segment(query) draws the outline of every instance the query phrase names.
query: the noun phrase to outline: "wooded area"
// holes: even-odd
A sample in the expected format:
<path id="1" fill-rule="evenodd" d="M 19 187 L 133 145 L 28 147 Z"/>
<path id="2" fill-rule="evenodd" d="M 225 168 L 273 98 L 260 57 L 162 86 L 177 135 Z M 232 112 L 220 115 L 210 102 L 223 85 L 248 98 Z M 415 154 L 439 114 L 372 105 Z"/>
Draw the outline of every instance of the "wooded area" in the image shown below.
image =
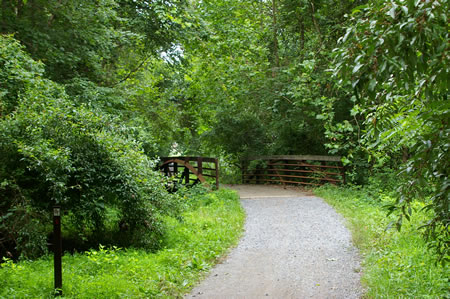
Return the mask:
<path id="1" fill-rule="evenodd" d="M 177 155 L 220 157 L 224 177 L 235 182 L 240 178 L 238 164 L 244 158 L 263 155 L 339 155 L 347 170 L 346 180 L 354 184 L 365 185 L 373 174 L 396 185 L 397 199 L 389 209 L 398 215 L 398 227 L 413 214 L 412 201 L 423 200 L 431 214 L 424 231 L 431 247 L 439 253 L 442 260 L 448 259 L 450 245 L 449 172 L 450 108 L 448 97 L 449 75 L 448 2 L 443 0 L 345 0 L 147 0 L 140 1 L 128 0 L 0 0 L 0 256 L 36 258 L 46 252 L 52 206 L 58 204 L 64 207 L 77 243 L 88 245 L 98 242 L 157 249 L 165 232 L 161 219 L 166 215 L 176 215 L 181 210 L 179 194 L 169 194 L 165 188 L 167 181 L 157 170 L 158 158 Z"/>

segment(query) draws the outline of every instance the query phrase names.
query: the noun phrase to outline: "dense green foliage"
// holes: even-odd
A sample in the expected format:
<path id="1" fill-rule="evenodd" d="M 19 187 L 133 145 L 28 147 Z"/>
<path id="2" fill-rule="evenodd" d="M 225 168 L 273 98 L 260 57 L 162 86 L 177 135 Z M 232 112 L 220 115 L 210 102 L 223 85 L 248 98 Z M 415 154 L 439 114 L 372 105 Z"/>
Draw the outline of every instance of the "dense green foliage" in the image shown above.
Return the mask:
<path id="1" fill-rule="evenodd" d="M 355 105 L 352 110 L 353 114 L 362 116 L 363 134 L 360 141 L 373 159 L 382 160 L 380 165 L 387 165 L 387 159 L 398 160 L 402 157 L 400 174 L 403 178 L 399 188 L 399 195 L 391 210 L 397 209 L 402 211 L 397 223 L 401 225 L 402 217 L 410 218 L 413 199 L 431 197 L 426 208 L 432 211 L 431 220 L 426 225 L 428 237 L 433 240 L 432 246 L 436 247 L 444 259 L 449 257 L 450 243 L 450 199 L 448 172 L 450 168 L 450 130 L 449 126 L 450 112 L 450 103 L 448 99 L 449 76 L 448 11 L 448 1 L 405 1 L 372 1 L 366 6 L 361 6 L 353 12 L 352 23 L 343 37 L 341 46 L 337 51 L 337 61 L 336 70 L 343 78 L 342 83 L 349 83 L 353 89 L 356 99 Z"/>
<path id="2" fill-rule="evenodd" d="M 233 191 L 221 190 L 210 194 L 191 193 L 186 198 L 187 211 L 182 214 L 180 218 L 166 217 L 164 222 L 170 229 L 163 242 L 163 249 L 155 253 L 134 249 L 107 248 L 102 246 L 97 250 L 93 249 L 86 252 L 63 256 L 64 296 L 70 298 L 106 298 L 129 297 L 137 298 L 150 297 L 177 298 L 187 292 L 230 246 L 235 244 L 242 231 L 244 215 L 237 196 Z M 53 298 L 52 273 L 52 262 L 49 256 L 33 262 L 25 261 L 14 263 L 10 260 L 0 266 L 0 276 L 2 280 L 0 287 L 0 297 L 22 297 Z"/>
<path id="3" fill-rule="evenodd" d="M 133 85 L 123 83 L 150 60 L 155 60 L 161 51 L 168 51 L 182 31 L 179 25 L 171 21 L 171 17 L 182 13 L 185 3 L 176 1 L 156 1 L 150 5 L 146 2 L 105 0 L 101 1 L 47 1 L 43 0 L 13 1 L 1 1 L 0 18 L 0 58 L 0 187 L 0 254 L 15 257 L 36 257 L 46 252 L 48 235 L 51 229 L 50 211 L 52 205 L 59 204 L 71 218 L 74 242 L 84 248 L 80 243 L 112 242 L 122 246 L 133 244 L 151 249 L 157 248 L 163 235 L 162 216 L 179 213 L 178 199 L 165 191 L 163 178 L 155 170 L 155 155 L 161 151 L 169 152 L 171 141 L 161 141 L 158 122 L 148 123 L 149 114 L 132 120 L 140 103 L 135 100 Z M 116 215 L 112 224 L 107 218 L 110 214 Z"/>
<path id="4" fill-rule="evenodd" d="M 423 211 L 424 204 L 418 201 L 412 203 L 413 208 L 418 211 L 411 218 L 410 222 L 405 223 L 401 233 L 392 227 L 388 228 L 389 223 L 395 222 L 395 217 L 386 218 L 386 207 L 393 199 L 388 191 L 390 187 L 375 180 L 368 186 L 364 188 L 349 188 L 325 187 L 315 190 L 316 194 L 324 198 L 339 212 L 345 216 L 348 226 L 352 232 L 353 242 L 359 249 L 362 257 L 362 281 L 365 285 L 367 290 L 365 297 L 370 298 L 447 298 L 450 294 L 448 287 L 450 272 L 448 268 L 440 264 L 436 264 L 436 256 L 427 249 L 427 244 L 417 232 L 418 227 L 429 218 L 429 211 Z"/>
<path id="5" fill-rule="evenodd" d="M 248 155 L 261 154 L 326 154 L 324 124 L 329 117 L 322 112 L 332 109 L 335 102 L 337 118 L 342 118 L 347 112 L 340 110 L 341 103 L 331 101 L 337 96 L 331 77 L 324 71 L 330 67 L 331 53 L 339 36 L 336 32 L 343 16 L 351 6 L 357 3 L 334 1 L 218 1 L 212 2 L 194 1 L 195 12 L 203 25 L 204 35 L 187 44 L 186 57 L 190 62 L 187 75 L 189 85 L 188 92 L 207 115 L 201 118 L 199 133 L 206 130 L 202 135 L 210 150 L 228 155 L 236 160 Z"/>
<path id="6" fill-rule="evenodd" d="M 148 1 L 114 0 L 91 1 L 87 0 L 64 1 L 31 0 L 25 1 L 1 1 L 0 17 L 1 21 L 1 33 L 15 33 L 15 37 L 25 45 L 27 50 L 35 60 L 41 60 L 45 63 L 46 75 L 58 82 L 72 82 L 76 85 L 79 80 L 85 80 L 104 85 L 111 85 L 122 79 L 129 70 L 134 68 L 142 57 L 156 51 L 169 48 L 174 40 L 177 33 L 178 25 L 170 21 L 169 15 L 178 13 L 178 9 L 182 7 L 182 1 L 154 1 L 150 6 Z"/>
<path id="7" fill-rule="evenodd" d="M 215 1 L 183 0 L 136 1 L 132 0 L 15 0 L 0 0 L 0 7 L 0 226 L 0 248 L 3 254 L 37 256 L 46 250 L 50 206 L 59 202 L 78 225 L 78 242 L 107 235 L 110 240 L 156 248 L 163 237 L 162 215 L 180 213 L 178 196 L 166 194 L 163 179 L 154 170 L 157 157 L 175 154 L 217 156 L 223 163 L 227 178 L 234 181 L 238 176 L 240 159 L 257 154 L 339 154 L 348 168 L 348 180 L 354 183 L 365 184 L 373 173 L 401 169 L 394 189 L 400 190 L 390 211 L 399 211 L 398 226 L 411 216 L 413 200 L 421 198 L 430 212 L 425 234 L 443 260 L 447 260 L 449 247 L 449 188 L 448 19 L 448 2 L 439 0 L 345 0 L 219 0 Z"/>
<path id="8" fill-rule="evenodd" d="M 18 43 L 11 37 L 0 38 L 1 81 L 2 85 L 12 85 L 2 97 L 5 112 L 0 120 L 1 180 L 0 206 L 2 214 L 0 230 L 5 242 L 14 242 L 18 251 L 29 257 L 45 253 L 51 207 L 55 204 L 62 204 L 63 210 L 71 212 L 82 236 L 85 231 L 101 235 L 104 229 L 104 219 L 109 208 L 118 211 L 118 221 L 126 223 L 130 240 L 135 244 L 146 243 L 150 247 L 156 246 L 162 232 L 159 222 L 161 215 L 176 212 L 175 199 L 165 191 L 161 175 L 153 170 L 155 164 L 143 152 L 141 145 L 132 137 L 133 130 L 122 125 L 118 119 L 86 104 L 78 105 L 72 101 L 61 86 L 47 79 L 42 78 L 42 64 L 36 63 L 24 53 Z"/>

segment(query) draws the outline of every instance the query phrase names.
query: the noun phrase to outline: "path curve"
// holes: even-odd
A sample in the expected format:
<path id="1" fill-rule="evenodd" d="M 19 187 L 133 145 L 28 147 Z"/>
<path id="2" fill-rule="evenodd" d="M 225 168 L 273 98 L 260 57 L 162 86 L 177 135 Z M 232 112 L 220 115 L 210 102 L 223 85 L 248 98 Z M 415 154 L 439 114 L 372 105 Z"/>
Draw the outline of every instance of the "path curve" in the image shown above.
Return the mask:
<path id="1" fill-rule="evenodd" d="M 232 250 L 226 259 L 211 270 L 207 278 L 185 298 L 359 298 L 363 292 L 360 283 L 360 267 L 357 250 L 352 246 L 350 233 L 344 226 L 342 217 L 320 198 L 301 192 L 296 189 L 286 189 L 275 186 L 247 185 L 230 186 L 240 193 L 242 203 L 247 215 L 244 234 L 238 246 Z"/>

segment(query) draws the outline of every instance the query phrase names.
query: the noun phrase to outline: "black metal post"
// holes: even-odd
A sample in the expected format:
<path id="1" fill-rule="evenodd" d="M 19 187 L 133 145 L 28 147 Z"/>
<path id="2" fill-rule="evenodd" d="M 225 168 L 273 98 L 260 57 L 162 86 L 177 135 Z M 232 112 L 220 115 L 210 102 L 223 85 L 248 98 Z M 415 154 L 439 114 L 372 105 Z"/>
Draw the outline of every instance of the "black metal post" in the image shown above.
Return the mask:
<path id="1" fill-rule="evenodd" d="M 62 296 L 62 249 L 61 226 L 61 206 L 53 206 L 53 227 L 54 239 L 53 243 L 54 255 L 54 278 L 55 296 Z"/>

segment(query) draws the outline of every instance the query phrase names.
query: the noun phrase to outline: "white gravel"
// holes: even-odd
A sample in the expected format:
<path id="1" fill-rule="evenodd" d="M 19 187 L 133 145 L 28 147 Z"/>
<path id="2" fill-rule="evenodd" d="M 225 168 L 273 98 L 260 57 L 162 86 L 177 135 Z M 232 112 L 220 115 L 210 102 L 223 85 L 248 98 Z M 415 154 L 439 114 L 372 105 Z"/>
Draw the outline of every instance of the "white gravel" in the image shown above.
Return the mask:
<path id="1" fill-rule="evenodd" d="M 247 214 L 244 236 L 237 247 L 231 251 L 227 258 L 213 269 L 205 280 L 185 298 L 359 298 L 362 294 L 362 288 L 360 284 L 360 267 L 357 249 L 352 246 L 350 232 L 344 227 L 342 217 L 321 199 L 295 190 L 264 186 L 235 186 L 241 195 L 241 200 Z"/>

